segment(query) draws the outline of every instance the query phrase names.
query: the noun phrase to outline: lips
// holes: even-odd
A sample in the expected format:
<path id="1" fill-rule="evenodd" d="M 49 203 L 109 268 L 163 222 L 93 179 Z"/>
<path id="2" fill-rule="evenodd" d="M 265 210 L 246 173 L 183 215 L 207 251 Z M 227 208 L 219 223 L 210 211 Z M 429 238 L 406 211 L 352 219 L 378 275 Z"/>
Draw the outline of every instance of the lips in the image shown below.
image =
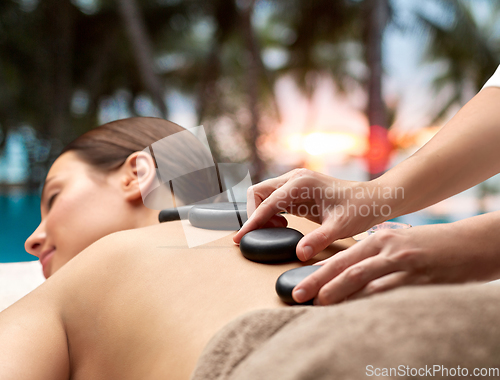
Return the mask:
<path id="1" fill-rule="evenodd" d="M 48 250 L 43 252 L 40 256 L 40 261 L 43 268 L 43 272 L 45 277 L 47 278 L 49 277 L 48 268 L 49 270 L 49 265 L 55 251 L 54 247 L 53 249 Z"/>

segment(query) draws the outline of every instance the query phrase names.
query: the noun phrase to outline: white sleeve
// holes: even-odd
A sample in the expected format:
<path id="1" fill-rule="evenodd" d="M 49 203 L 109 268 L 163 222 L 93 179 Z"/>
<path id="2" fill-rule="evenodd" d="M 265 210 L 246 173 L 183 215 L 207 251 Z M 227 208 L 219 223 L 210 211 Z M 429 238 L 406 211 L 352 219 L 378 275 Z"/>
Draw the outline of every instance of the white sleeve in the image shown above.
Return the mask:
<path id="1" fill-rule="evenodd" d="M 499 66 L 491 78 L 487 81 L 483 87 L 483 89 L 487 87 L 500 87 L 500 66 Z"/>

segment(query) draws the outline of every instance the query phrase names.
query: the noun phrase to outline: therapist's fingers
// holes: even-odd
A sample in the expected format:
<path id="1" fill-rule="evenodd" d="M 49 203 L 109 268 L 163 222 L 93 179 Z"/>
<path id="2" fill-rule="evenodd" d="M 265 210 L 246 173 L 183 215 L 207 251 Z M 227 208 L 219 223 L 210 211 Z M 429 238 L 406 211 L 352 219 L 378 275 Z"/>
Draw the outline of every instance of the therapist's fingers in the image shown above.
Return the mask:
<path id="1" fill-rule="evenodd" d="M 317 305 L 325 305 L 334 304 L 342 301 L 364 288 L 368 283 L 374 280 L 387 275 L 396 271 L 394 262 L 389 260 L 385 257 L 378 255 L 366 259 L 348 268 L 321 288 L 314 302 Z"/>
<path id="2" fill-rule="evenodd" d="M 233 238 L 233 241 L 238 244 L 243 236 L 250 231 L 263 227 L 266 222 L 274 215 L 280 212 L 285 211 L 288 206 L 299 197 L 300 197 L 301 191 L 307 191 L 306 187 L 297 186 L 297 180 L 291 180 L 286 183 L 275 191 L 271 193 L 268 197 L 261 202 L 257 208 L 249 217 L 247 221 Z M 257 200 L 261 195 L 253 197 Z M 249 192 L 251 192 L 253 188 L 249 188 Z"/>
<path id="3" fill-rule="evenodd" d="M 368 239 L 358 243 L 351 247 L 334 255 L 318 270 L 307 277 L 294 287 L 292 296 L 296 302 L 301 303 L 311 299 L 315 297 L 324 285 L 342 273 L 346 269 L 367 258 L 376 255 L 381 251 L 373 244 L 365 244 Z"/>
<path id="4" fill-rule="evenodd" d="M 411 277 L 408 272 L 398 271 L 400 272 L 395 272 L 374 280 L 370 282 L 363 288 L 357 292 L 348 297 L 348 300 L 352 300 L 367 297 L 375 294 L 380 293 L 394 289 L 401 286 L 407 285 L 411 283 L 410 278 Z"/>
<path id="5" fill-rule="evenodd" d="M 287 227 L 288 223 L 287 219 L 284 217 L 280 215 L 273 215 L 264 225 L 262 228 L 282 228 Z"/>
<path id="6" fill-rule="evenodd" d="M 266 222 L 262 228 L 283 228 L 287 227 L 288 223 L 287 219 L 280 215 L 275 215 L 272 217 Z M 239 245 L 239 241 L 238 243 L 235 242 L 236 245 Z"/>
<path id="7" fill-rule="evenodd" d="M 302 261 L 306 261 L 314 257 L 320 252 L 331 244 L 331 243 L 339 238 L 337 229 L 335 227 L 332 222 L 322 224 L 322 225 L 313 231 L 307 234 L 301 239 L 297 245 L 296 252 L 298 258 Z"/>
<path id="8" fill-rule="evenodd" d="M 250 217 L 263 201 L 269 197 L 274 191 L 281 187 L 288 182 L 290 178 L 294 176 L 297 170 L 293 170 L 278 177 L 269 179 L 261 182 L 252 186 L 248 188 L 247 193 L 247 213 L 249 217 Z"/>

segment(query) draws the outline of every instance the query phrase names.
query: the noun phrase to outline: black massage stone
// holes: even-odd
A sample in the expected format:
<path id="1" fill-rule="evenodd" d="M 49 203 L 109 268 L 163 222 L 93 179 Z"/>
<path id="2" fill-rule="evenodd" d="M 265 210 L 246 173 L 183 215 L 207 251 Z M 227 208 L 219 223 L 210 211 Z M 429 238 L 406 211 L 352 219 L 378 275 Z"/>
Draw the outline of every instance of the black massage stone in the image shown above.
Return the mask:
<path id="1" fill-rule="evenodd" d="M 290 228 L 264 228 L 251 231 L 244 235 L 240 242 L 240 250 L 244 257 L 252 261 L 263 263 L 273 263 L 297 261 L 296 251 L 296 247 L 299 241 L 304 235 L 298 231 Z"/>
<path id="2" fill-rule="evenodd" d="M 188 211 L 194 206 L 191 205 L 187 205 L 189 206 L 180 206 L 176 208 L 172 208 L 161 210 L 159 214 L 159 221 L 160 223 L 172 221 L 181 220 L 181 215 L 183 215 L 185 220 L 185 218 L 187 218 Z"/>
<path id="3" fill-rule="evenodd" d="M 222 202 L 220 203 L 216 203 L 200 205 L 195 205 L 189 212 L 189 220 L 192 225 L 199 228 L 217 230 L 238 230 L 247 219 L 246 203 L 240 202 Z"/>
<path id="4" fill-rule="evenodd" d="M 288 304 L 294 305 L 298 304 L 292 297 L 292 292 L 296 285 L 298 284 L 305 278 L 317 270 L 321 268 L 321 266 L 305 266 L 289 270 L 281 274 L 276 283 L 276 291 L 278 295 L 282 301 Z M 312 304 L 312 300 L 306 301 L 308 302 L 300 303 L 303 305 Z"/>

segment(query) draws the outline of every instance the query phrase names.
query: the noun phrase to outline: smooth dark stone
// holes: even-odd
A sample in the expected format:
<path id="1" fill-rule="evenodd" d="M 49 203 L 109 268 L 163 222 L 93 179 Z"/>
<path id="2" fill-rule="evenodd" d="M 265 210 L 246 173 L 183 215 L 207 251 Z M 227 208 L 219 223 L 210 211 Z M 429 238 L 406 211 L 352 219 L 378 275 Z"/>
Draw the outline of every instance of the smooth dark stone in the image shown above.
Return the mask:
<path id="1" fill-rule="evenodd" d="M 180 206 L 176 208 L 172 208 L 161 210 L 159 214 L 159 221 L 160 223 L 179 220 L 184 219 L 186 219 L 189 211 L 193 206 L 191 205 L 187 205 L 189 206 Z M 183 217 L 180 216 L 183 215 Z"/>
<path id="2" fill-rule="evenodd" d="M 275 289 L 278 295 L 282 301 L 288 304 L 294 305 L 298 304 L 292 297 L 292 292 L 296 285 L 298 284 L 305 278 L 317 270 L 321 268 L 321 266 L 305 266 L 289 270 L 280 275 L 280 276 L 277 280 Z M 312 299 L 308 301 L 300 304 L 312 304 Z"/>
<path id="3" fill-rule="evenodd" d="M 200 205 L 195 205 L 189 212 L 189 220 L 192 225 L 199 228 L 217 230 L 237 230 L 241 228 L 242 224 L 246 222 L 247 218 L 246 203 L 240 202 L 222 202 L 220 203 L 216 203 Z"/>
<path id="4" fill-rule="evenodd" d="M 256 230 L 249 232 L 243 236 L 240 242 L 240 250 L 245 258 L 254 261 L 264 263 L 272 263 L 297 261 L 296 251 L 296 247 L 299 241 L 304 235 L 300 232 L 294 229 L 288 228 L 265 228 Z"/>

